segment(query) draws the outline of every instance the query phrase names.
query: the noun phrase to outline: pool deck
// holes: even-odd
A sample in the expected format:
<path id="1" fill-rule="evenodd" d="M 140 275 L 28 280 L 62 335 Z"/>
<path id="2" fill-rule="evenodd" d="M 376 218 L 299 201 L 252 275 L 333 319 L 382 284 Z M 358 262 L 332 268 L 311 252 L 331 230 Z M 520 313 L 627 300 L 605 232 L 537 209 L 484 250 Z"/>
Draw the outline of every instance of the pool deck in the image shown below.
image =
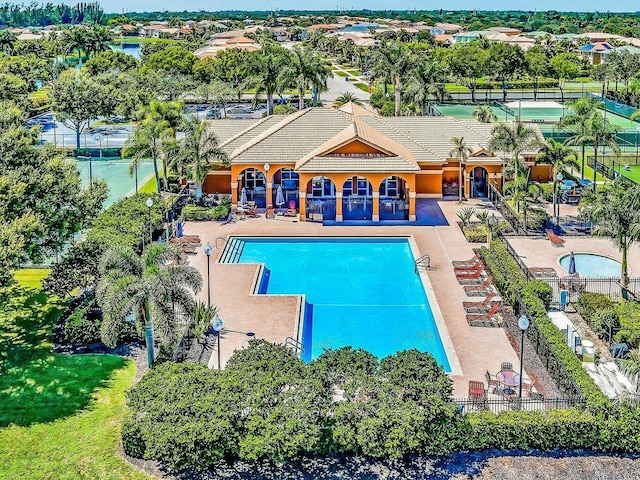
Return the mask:
<path id="1" fill-rule="evenodd" d="M 510 362 L 516 367 L 519 363 L 518 356 L 512 347 L 503 329 L 471 327 L 467 324 L 462 302 L 466 300 L 477 301 L 483 299 L 466 297 L 463 287 L 459 285 L 453 273 L 452 261 L 470 259 L 477 244 L 468 244 L 456 223 L 459 204 L 454 201 L 438 202 L 450 225 L 438 227 L 392 226 L 361 226 L 333 228 L 310 222 L 296 222 L 288 218 L 267 219 L 263 216 L 225 225 L 213 222 L 188 222 L 184 227 L 185 234 L 198 234 L 204 246 L 208 240 L 213 246 L 217 237 L 225 238 L 231 235 L 286 236 L 413 236 L 420 254 L 430 254 L 432 270 L 427 273 L 454 350 L 450 360 L 454 372 L 450 376 L 454 382 L 454 396 L 466 397 L 469 380 L 484 380 L 484 374 L 487 370 L 493 373 L 499 371 L 501 362 Z M 258 275 L 258 266 L 251 265 L 215 263 L 222 250 L 215 250 L 211 256 L 211 301 L 220 308 L 220 317 L 224 320 L 225 328 L 234 331 L 222 336 L 221 353 L 223 365 L 235 349 L 246 346 L 249 338 L 239 332 L 255 332 L 256 337 L 281 344 L 287 336 L 296 337 L 300 295 L 253 295 L 252 289 Z M 200 248 L 198 253 L 189 257 L 190 263 L 200 270 L 205 280 L 205 289 L 199 293 L 199 298 L 206 301 L 206 283 L 207 261 L 206 256 Z M 211 358 L 210 366 L 216 366 L 218 358 Z M 224 242 L 218 241 L 221 248 Z"/>

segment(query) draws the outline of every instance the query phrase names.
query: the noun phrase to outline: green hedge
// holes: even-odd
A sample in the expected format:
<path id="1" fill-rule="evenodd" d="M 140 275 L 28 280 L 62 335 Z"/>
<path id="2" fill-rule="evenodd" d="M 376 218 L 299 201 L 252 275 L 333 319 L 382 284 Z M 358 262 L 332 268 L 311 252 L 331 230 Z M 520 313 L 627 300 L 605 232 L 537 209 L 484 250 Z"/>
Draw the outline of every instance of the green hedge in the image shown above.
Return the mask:
<path id="1" fill-rule="evenodd" d="M 607 295 L 585 292 L 580 297 L 577 304 L 578 310 L 589 325 L 602 339 L 616 343 L 627 343 L 632 349 L 640 346 L 640 304 L 622 300 L 618 303 L 611 300 Z M 611 340 L 610 336 L 611 332 L 616 333 Z"/>
<path id="2" fill-rule="evenodd" d="M 234 352 L 224 371 L 208 370 L 205 365 L 164 363 L 151 369 L 131 391 L 128 397 L 129 412 L 122 427 L 123 446 L 128 455 L 162 461 L 174 468 L 194 467 L 205 468 L 224 458 L 238 458 L 248 460 L 268 459 L 280 462 L 303 453 L 331 455 L 337 453 L 396 459 L 411 453 L 443 454 L 464 446 L 464 423 L 451 397 L 452 383 L 432 356 L 415 350 L 400 352 L 380 361 L 367 351 L 348 348 L 326 352 L 311 363 L 306 364 L 285 347 L 260 340 L 251 340 L 248 348 Z"/>
<path id="3" fill-rule="evenodd" d="M 507 83 L 507 88 L 511 89 L 534 88 L 534 82 L 531 80 L 512 80 Z M 503 89 L 503 82 L 499 81 L 490 81 L 482 79 L 477 82 L 477 89 Z M 538 88 L 554 88 L 558 87 L 558 81 L 553 79 L 540 79 L 538 82 Z"/>
<path id="4" fill-rule="evenodd" d="M 490 250 L 483 246 L 481 253 L 486 264 L 494 279 L 495 284 L 503 296 L 513 303 L 517 292 L 530 313 L 534 318 L 541 334 L 544 336 L 557 359 L 561 361 L 567 372 L 576 384 L 590 407 L 599 408 L 610 403 L 608 399 L 594 383 L 582 366 L 581 362 L 567 343 L 563 334 L 551 321 L 547 315 L 547 306 L 550 301 L 550 290 L 543 286 L 539 280 L 528 282 L 525 275 L 501 241 L 496 240 L 491 243 Z M 560 381 L 564 374 L 558 370 L 556 380 Z"/>
<path id="5" fill-rule="evenodd" d="M 82 302 L 66 319 L 64 323 L 64 338 L 69 344 L 78 343 L 102 343 L 101 330 L 102 316 L 92 309 L 95 305 L 95 299 L 91 298 Z M 141 341 L 141 336 L 137 330 L 136 323 L 120 322 L 117 327 L 117 344 L 128 342 L 133 340 L 137 341 Z"/>
<path id="6" fill-rule="evenodd" d="M 217 220 L 227 218 L 230 210 L 229 205 L 220 205 L 213 207 L 204 207 L 192 205 L 186 205 L 182 211 L 182 217 L 187 221 Z"/>
<path id="7" fill-rule="evenodd" d="M 473 243 L 482 243 L 487 241 L 488 231 L 487 227 L 483 225 L 479 224 L 471 224 L 463 226 L 463 232 L 467 241 Z"/>

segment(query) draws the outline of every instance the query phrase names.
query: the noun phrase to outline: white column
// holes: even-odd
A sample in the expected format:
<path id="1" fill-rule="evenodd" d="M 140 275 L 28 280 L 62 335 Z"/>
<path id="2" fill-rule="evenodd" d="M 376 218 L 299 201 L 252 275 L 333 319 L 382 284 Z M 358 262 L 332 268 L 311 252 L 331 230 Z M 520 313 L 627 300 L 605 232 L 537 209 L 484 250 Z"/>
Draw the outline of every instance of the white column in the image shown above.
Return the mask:
<path id="1" fill-rule="evenodd" d="M 373 201 L 372 199 L 373 204 L 373 208 L 372 219 L 373 222 L 379 222 L 379 191 L 373 191 L 372 193 Z"/>
<path id="2" fill-rule="evenodd" d="M 337 191 L 336 194 L 336 222 L 342 222 L 343 220 L 342 207 L 342 203 L 343 195 L 342 191 Z"/>

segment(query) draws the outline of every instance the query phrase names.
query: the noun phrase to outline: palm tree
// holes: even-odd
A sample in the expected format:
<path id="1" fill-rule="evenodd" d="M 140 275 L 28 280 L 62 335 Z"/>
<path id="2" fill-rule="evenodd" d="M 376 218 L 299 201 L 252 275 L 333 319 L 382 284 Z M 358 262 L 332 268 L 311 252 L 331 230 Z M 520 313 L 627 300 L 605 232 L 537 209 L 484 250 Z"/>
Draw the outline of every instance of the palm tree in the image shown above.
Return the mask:
<path id="1" fill-rule="evenodd" d="M 336 99 L 333 103 L 334 107 L 338 108 L 348 103 L 353 103 L 358 105 L 362 105 L 362 103 L 358 97 L 352 92 L 342 92 Z"/>
<path id="2" fill-rule="evenodd" d="M 165 191 L 168 188 L 168 183 L 167 176 L 169 171 L 168 167 L 167 152 L 171 151 L 167 147 L 175 140 L 176 134 L 176 129 L 182 120 L 183 101 L 172 101 L 164 102 L 153 100 L 140 113 L 144 118 L 141 123 L 149 123 L 154 125 L 154 130 L 159 134 L 159 138 L 163 143 L 158 144 L 157 157 L 161 159 L 163 163 L 163 179 Z M 163 128 L 163 131 L 157 132 L 158 128 Z"/>
<path id="3" fill-rule="evenodd" d="M 255 58 L 256 60 L 253 66 L 252 84 L 256 89 L 256 99 L 260 93 L 266 93 L 268 115 L 273 114 L 273 95 L 281 90 L 282 86 L 282 78 L 280 74 L 286 56 L 281 52 L 272 47 L 266 47 L 257 53 Z"/>
<path id="4" fill-rule="evenodd" d="M 488 144 L 489 149 L 495 151 L 499 151 L 511 153 L 511 165 L 506 166 L 504 173 L 513 173 L 513 178 L 517 177 L 519 172 L 522 168 L 520 159 L 520 155 L 523 151 L 530 150 L 535 150 L 539 148 L 541 142 L 536 129 L 521 122 L 516 122 L 512 124 L 500 123 L 493 127 L 491 134 L 491 138 Z"/>
<path id="5" fill-rule="evenodd" d="M 595 193 L 597 190 L 597 172 L 598 150 L 600 146 L 611 148 L 617 156 L 620 154 L 620 148 L 617 141 L 617 134 L 619 130 L 619 126 L 609 123 L 598 110 L 594 110 L 588 117 L 584 119 L 584 123 L 582 126 L 580 135 L 576 135 L 567 140 L 568 145 L 578 144 L 582 145 L 589 144 L 593 147 L 594 151 L 593 181 Z"/>
<path id="6" fill-rule="evenodd" d="M 333 77 L 333 72 L 330 67 L 331 63 L 325 58 L 318 55 L 312 55 L 311 60 L 312 60 L 311 65 L 312 76 L 310 81 L 312 90 L 312 103 L 315 108 L 318 105 L 319 93 L 328 91 L 327 80 Z"/>
<path id="7" fill-rule="evenodd" d="M 409 82 L 406 89 L 406 93 L 410 100 L 421 106 L 421 115 L 424 115 L 426 105 L 430 99 L 435 98 L 438 103 L 442 102 L 447 94 L 444 77 L 446 69 L 438 61 L 427 60 L 418 65 L 410 71 L 410 75 Z"/>
<path id="8" fill-rule="evenodd" d="M 617 182 L 612 182 L 605 185 L 599 195 L 593 195 L 587 198 L 581 206 L 581 210 L 589 214 L 594 225 L 593 234 L 609 238 L 616 248 L 620 250 L 622 256 L 621 263 L 621 280 L 624 287 L 628 287 L 629 282 L 627 257 L 629 250 L 633 244 L 640 241 L 640 186 L 636 185 L 628 189 Z"/>
<path id="9" fill-rule="evenodd" d="M 152 158 L 153 162 L 155 178 L 158 192 L 162 192 L 162 189 L 157 161 L 163 151 L 163 144 L 171 139 L 167 137 L 167 131 L 170 127 L 168 121 L 142 121 L 135 126 L 133 136 L 128 138 L 124 147 L 121 152 L 122 158 L 131 157 L 129 168 L 129 174 L 132 175 L 137 171 L 138 163 L 144 159 Z"/>
<path id="10" fill-rule="evenodd" d="M 394 85 L 395 105 L 395 116 L 401 116 L 401 97 L 403 85 L 408 73 L 415 65 L 415 60 L 408 50 L 403 44 L 394 42 L 391 43 L 383 42 L 374 51 L 378 70 L 384 69 L 388 71 L 389 78 L 392 79 Z"/>
<path id="11" fill-rule="evenodd" d="M 198 293 L 202 286 L 202 277 L 195 267 L 179 263 L 180 253 L 172 244 L 150 244 L 139 257 L 129 246 L 115 246 L 108 249 L 102 256 L 99 267 L 101 276 L 96 292 L 96 297 L 104 312 L 104 319 L 101 328 L 101 334 L 104 342 L 110 346 L 116 342 L 118 327 L 132 314 L 144 325 L 149 367 L 155 359 L 154 342 L 155 330 L 162 341 L 169 344 L 176 339 L 179 323 L 176 319 L 176 313 L 192 314 L 194 306 L 192 292 Z"/>
<path id="12" fill-rule="evenodd" d="M 452 157 L 458 158 L 459 162 L 459 202 L 463 201 L 462 200 L 462 167 L 463 163 L 467 160 L 469 154 L 469 150 L 465 142 L 464 137 L 452 137 L 450 141 L 455 147 L 449 152 Z"/>
<path id="13" fill-rule="evenodd" d="M 305 91 L 316 77 L 313 55 L 310 50 L 304 47 L 297 46 L 292 49 L 290 60 L 281 73 L 281 78 L 284 82 L 288 83 L 297 88 L 299 99 L 299 110 L 304 110 L 304 99 Z"/>
<path id="14" fill-rule="evenodd" d="M 497 117 L 489 105 L 478 105 L 473 112 L 473 118 L 482 123 L 491 123 L 499 121 Z"/>
<path id="15" fill-rule="evenodd" d="M 185 116 L 182 125 L 182 130 L 185 136 L 178 143 L 177 154 L 174 159 L 179 171 L 183 165 L 187 166 L 190 177 L 197 183 L 196 197 L 199 201 L 202 196 L 202 187 L 207 174 L 211 166 L 215 164 L 222 165 L 229 165 L 229 160 L 227 154 L 218 146 L 218 140 L 213 131 L 207 128 L 207 122 L 201 121 L 195 116 Z"/>
<path id="16" fill-rule="evenodd" d="M 584 179 L 585 159 L 585 148 L 589 141 L 587 137 L 587 124 L 586 120 L 595 112 L 597 112 L 597 104 L 595 100 L 589 97 L 574 101 L 569 104 L 569 113 L 561 118 L 556 127 L 570 132 L 574 135 L 566 139 L 565 144 L 570 145 L 581 145 L 581 178 Z"/>
<path id="17" fill-rule="evenodd" d="M 550 139 L 543 144 L 539 154 L 536 158 L 536 164 L 548 164 L 553 165 L 553 172 L 554 178 L 559 173 L 565 170 L 567 166 L 578 168 L 577 155 L 575 151 L 571 148 L 562 143 L 558 142 L 553 139 Z"/>
<path id="18" fill-rule="evenodd" d="M 94 55 L 110 50 L 110 43 L 113 39 L 113 35 L 108 28 L 100 26 L 96 26 L 86 31 L 86 43 L 87 51 Z"/>
<path id="19" fill-rule="evenodd" d="M 62 42 L 65 46 L 65 50 L 69 52 L 77 51 L 78 59 L 78 65 L 82 65 L 82 57 L 81 55 L 82 51 L 86 49 L 88 42 L 87 33 L 85 29 L 78 27 L 63 29 L 61 37 Z"/>
<path id="20" fill-rule="evenodd" d="M 14 45 L 17 39 L 15 34 L 9 30 L 2 30 L 0 33 L 0 52 L 10 54 L 13 50 Z"/>

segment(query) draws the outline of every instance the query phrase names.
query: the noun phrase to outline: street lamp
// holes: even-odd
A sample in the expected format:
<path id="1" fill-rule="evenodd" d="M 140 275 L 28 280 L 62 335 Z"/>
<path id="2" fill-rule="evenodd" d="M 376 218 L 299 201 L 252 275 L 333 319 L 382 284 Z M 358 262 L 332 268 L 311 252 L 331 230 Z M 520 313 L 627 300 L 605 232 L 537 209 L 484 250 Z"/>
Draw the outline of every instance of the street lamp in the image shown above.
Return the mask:
<path id="1" fill-rule="evenodd" d="M 150 197 L 149 197 L 146 202 L 147 208 L 148 206 L 149 224 L 149 233 L 150 245 L 152 242 L 152 224 L 151 213 L 151 209 L 154 203 L 152 198 Z"/>
<path id="2" fill-rule="evenodd" d="M 519 389 L 519 398 L 523 397 L 522 396 L 522 388 L 523 366 L 524 340 L 524 336 L 526 331 L 529 327 L 529 320 L 527 316 L 523 314 L 518 320 L 518 325 L 521 330 L 521 338 L 520 361 Z"/>
<path id="3" fill-rule="evenodd" d="M 224 323 L 220 317 L 217 314 L 212 326 L 213 331 L 217 338 L 217 344 L 218 370 L 222 369 L 221 368 L 221 362 L 220 339 L 221 335 L 224 328 Z M 245 335 L 248 337 L 254 337 L 256 333 L 252 332 L 241 332 L 230 330 L 226 330 L 226 332 L 233 333 L 237 333 Z"/>
<path id="4" fill-rule="evenodd" d="M 560 201 L 559 194 L 557 191 L 557 182 L 562 182 L 564 177 L 560 171 L 556 176 L 554 180 L 554 187 L 553 194 L 554 192 L 553 199 L 554 197 L 553 204 L 553 212 L 556 219 L 556 225 L 558 222 L 559 213 L 560 205 L 559 207 Z M 555 212 L 557 207 L 557 213 Z"/>
<path id="5" fill-rule="evenodd" d="M 208 307 L 212 306 L 211 305 L 210 284 L 210 256 L 212 252 L 212 247 L 208 241 L 207 244 L 204 249 L 204 253 L 206 254 L 207 258 L 207 293 Z"/>

